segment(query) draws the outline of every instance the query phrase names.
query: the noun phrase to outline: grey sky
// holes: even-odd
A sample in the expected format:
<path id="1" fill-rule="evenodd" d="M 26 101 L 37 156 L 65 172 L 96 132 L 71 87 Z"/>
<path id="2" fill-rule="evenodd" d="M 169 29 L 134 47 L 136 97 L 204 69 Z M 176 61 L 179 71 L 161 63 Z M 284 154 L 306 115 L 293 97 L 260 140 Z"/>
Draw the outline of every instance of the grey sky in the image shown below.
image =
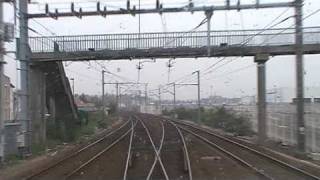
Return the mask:
<path id="1" fill-rule="evenodd" d="M 214 71 L 201 79 L 203 97 L 210 95 L 212 85 L 214 94 L 226 96 L 236 97 L 255 94 L 256 78 L 256 69 L 252 58 L 238 58 L 238 59 Z M 39 19 L 37 21 L 58 35 L 93 34 L 115 33 L 138 32 L 138 17 L 126 16 L 110 16 L 105 19 L 101 17 L 86 17 L 81 20 L 75 17 L 69 18 L 62 18 L 57 21 L 50 19 Z M 212 28 L 216 30 L 219 29 L 247 29 L 262 28 L 282 13 L 284 13 L 280 20 L 293 15 L 293 10 L 281 9 L 275 9 L 271 10 L 253 10 L 237 12 L 236 11 L 220 12 L 215 13 L 212 20 Z M 161 17 L 159 14 L 141 16 L 141 32 L 168 31 L 187 31 L 198 25 L 204 17 L 203 13 L 182 13 L 178 14 L 166 14 Z M 66 68 L 68 76 L 76 78 L 76 93 L 100 94 L 101 90 L 100 79 L 101 79 L 100 66 L 93 62 L 91 62 L 89 67 L 88 63 L 68 63 Z M 278 87 L 294 87 L 294 66 L 294 56 L 273 57 L 267 64 L 267 87 L 271 88 L 275 85 Z M 160 59 L 155 63 L 145 63 L 141 73 L 141 82 L 147 82 L 151 84 L 150 89 L 157 88 L 159 84 L 166 84 L 167 80 L 168 70 L 166 66 L 167 60 Z M 176 59 L 169 79 L 174 80 L 187 74 L 191 74 L 195 70 L 204 69 L 217 61 L 217 58 L 203 58 L 199 59 Z M 136 66 L 139 61 L 114 61 L 108 62 L 99 62 L 105 65 L 109 70 L 127 78 L 136 81 L 138 76 Z M 306 86 L 320 86 L 319 75 L 320 62 L 318 54 L 310 56 L 305 56 L 306 72 Z M 196 87 L 183 87 L 178 90 L 178 99 L 196 99 Z M 320 8 L 320 0 L 305 0 L 304 14 L 307 15 Z M 16 64 L 12 59 L 7 58 L 8 65 L 5 68 L 6 72 L 16 84 Z M 320 13 L 319 13 L 304 21 L 304 26 L 319 26 Z M 49 32 L 34 21 L 30 21 L 30 27 L 45 35 L 51 35 Z M 125 6 L 125 1 L 101 1 L 112 7 Z M 188 0 L 162 1 L 166 7 L 166 2 L 173 6 L 186 4 Z M 225 1 L 219 0 L 194 0 L 195 4 L 199 3 L 203 4 L 208 3 L 220 4 Z M 43 11 L 44 6 L 39 4 L 30 6 L 30 12 L 36 12 Z M 5 8 L 6 20 L 12 20 L 12 7 L 8 5 Z M 276 27 L 287 27 L 293 24 L 293 18 L 292 18 Z M 95 6 L 95 3 L 80 4 L 85 10 Z M 289 0 L 260 0 L 261 3 L 270 2 L 286 2 Z M 56 3 L 53 5 L 62 8 L 69 8 L 69 5 Z M 244 70 L 228 75 L 227 74 L 232 71 L 246 66 Z M 155 1 L 145 0 L 141 0 L 142 4 L 148 3 L 153 6 Z M 108 92 L 114 91 L 114 86 L 107 86 Z M 255 2 L 252 0 L 242 0 L 241 3 L 250 3 Z M 40 1 L 42 2 L 67 2 L 67 0 L 53 1 Z M 202 26 L 199 30 L 205 30 L 206 26 Z M 107 77 L 108 80 L 113 81 L 112 77 Z M 132 4 L 137 4 L 138 1 L 132 1 Z M 33 0 L 33 2 L 41 2 L 38 0 Z M 231 57 L 221 63 L 227 62 Z M 231 0 L 234 4 L 237 0 Z M 165 97 L 170 98 L 169 93 Z M 194 78 L 190 80 L 185 82 L 191 82 Z M 88 2 L 83 0 L 79 2 Z"/>

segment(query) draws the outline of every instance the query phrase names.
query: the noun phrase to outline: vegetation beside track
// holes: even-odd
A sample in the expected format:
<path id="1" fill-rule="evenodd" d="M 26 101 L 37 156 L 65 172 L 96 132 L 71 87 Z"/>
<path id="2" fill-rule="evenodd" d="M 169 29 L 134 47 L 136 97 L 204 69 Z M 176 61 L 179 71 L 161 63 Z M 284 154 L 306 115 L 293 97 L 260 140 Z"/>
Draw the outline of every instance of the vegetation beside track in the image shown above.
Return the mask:
<path id="1" fill-rule="evenodd" d="M 76 124 L 71 127 L 73 128 L 68 128 L 68 125 L 62 124 L 56 124 L 49 121 L 47 123 L 47 127 L 46 142 L 40 145 L 33 145 L 31 150 L 33 155 L 39 155 L 45 153 L 47 149 L 54 149 L 58 146 L 67 143 L 80 142 L 95 134 L 99 129 L 105 129 L 117 118 L 113 114 L 106 116 L 103 121 L 103 116 L 102 111 L 96 111 L 98 112 L 79 113 L 79 120 Z M 70 123 L 75 123 L 74 121 L 70 120 Z M 68 120 L 63 121 L 67 122 Z"/>
<path id="2" fill-rule="evenodd" d="M 85 115 L 80 117 L 80 121 L 77 126 L 76 125 L 74 129 L 68 129 L 67 137 L 61 137 L 61 135 L 53 133 L 54 129 L 53 127 L 51 130 L 51 134 L 50 132 L 50 128 L 48 128 L 47 138 L 50 140 L 57 140 L 61 142 L 73 142 L 78 141 L 81 137 L 93 135 L 98 129 L 104 129 L 108 127 L 112 122 L 115 118 L 113 115 L 109 116 L 106 116 L 104 120 L 103 117 L 102 111 L 99 111 L 95 112 L 90 112 Z"/>
<path id="3" fill-rule="evenodd" d="M 201 108 L 201 123 L 211 127 L 224 130 L 224 131 L 232 133 L 236 135 L 243 136 L 250 136 L 254 134 L 252 130 L 252 125 L 248 117 L 234 113 L 234 112 L 223 107 L 219 107 L 215 108 L 207 109 Z M 165 115 L 172 116 L 176 114 L 177 119 L 186 120 L 190 120 L 196 123 L 198 110 L 196 109 L 189 109 L 182 107 L 180 107 L 175 110 L 170 111 L 164 110 L 163 113 Z"/>

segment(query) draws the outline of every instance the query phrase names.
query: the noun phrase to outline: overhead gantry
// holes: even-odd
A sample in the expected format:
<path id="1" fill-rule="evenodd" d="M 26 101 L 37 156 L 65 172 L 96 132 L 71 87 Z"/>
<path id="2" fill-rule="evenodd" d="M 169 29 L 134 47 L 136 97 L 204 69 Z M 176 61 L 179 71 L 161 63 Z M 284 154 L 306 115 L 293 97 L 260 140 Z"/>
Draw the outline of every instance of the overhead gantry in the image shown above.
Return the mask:
<path id="1" fill-rule="evenodd" d="M 198 6 L 191 1 L 184 6 L 175 8 L 167 7 L 156 0 L 155 8 L 145 9 L 131 5 L 129 0 L 127 0 L 126 8 L 121 8 L 114 10 L 109 10 L 105 7 L 102 7 L 98 1 L 96 11 L 87 11 L 81 8 L 76 9 L 75 4 L 71 3 L 70 11 L 61 12 L 57 9 L 52 10 L 47 4 L 43 13 L 28 13 L 28 2 L 24 0 L 20 0 L 19 6 L 20 22 L 20 37 L 18 40 L 18 47 L 19 51 L 18 56 L 21 66 L 21 96 L 20 100 L 21 108 L 21 121 L 26 123 L 24 127 L 26 132 L 31 132 L 29 125 L 33 118 L 28 112 L 29 108 L 29 100 L 35 95 L 31 93 L 28 84 L 30 80 L 29 75 L 30 64 L 57 61 L 117 60 L 118 59 L 151 58 L 170 58 L 174 57 L 179 58 L 216 57 L 227 56 L 247 56 L 266 57 L 280 55 L 296 55 L 297 107 L 297 140 L 299 149 L 304 152 L 304 107 L 303 100 L 304 96 L 303 89 L 304 85 L 303 70 L 303 54 L 319 54 L 319 27 L 302 28 L 302 0 L 293 0 L 289 2 L 277 3 L 262 3 L 258 0 L 254 3 L 250 4 L 241 4 L 239 0 L 234 4 L 230 3 L 230 0 L 225 0 L 225 5 L 220 5 Z M 202 11 L 206 15 L 207 21 L 207 31 L 201 32 L 144 33 L 134 34 L 122 34 L 100 35 L 47 37 L 35 37 L 29 38 L 28 33 L 28 20 L 35 18 L 52 18 L 57 19 L 65 17 L 73 17 L 82 18 L 88 16 L 100 16 L 105 17 L 113 15 L 120 15 L 129 14 L 134 15 L 156 13 L 162 14 L 164 13 L 195 12 Z M 220 11 L 256 9 L 261 9 L 264 8 L 294 8 L 295 12 L 295 23 L 294 28 L 278 29 L 257 30 L 239 31 L 212 31 L 210 24 L 211 17 L 215 11 Z M 260 97 L 258 103 L 258 110 L 260 114 L 258 121 L 259 127 L 266 126 L 265 115 L 265 98 Z M 259 68 L 263 63 L 257 58 L 258 64 L 258 69 L 262 82 L 259 83 L 260 96 L 265 96 L 264 90 L 265 86 L 264 75 L 265 68 Z M 260 142 L 264 141 L 267 133 L 263 130 L 258 133 Z M 32 141 L 29 134 L 27 133 L 25 146 L 30 146 Z"/>

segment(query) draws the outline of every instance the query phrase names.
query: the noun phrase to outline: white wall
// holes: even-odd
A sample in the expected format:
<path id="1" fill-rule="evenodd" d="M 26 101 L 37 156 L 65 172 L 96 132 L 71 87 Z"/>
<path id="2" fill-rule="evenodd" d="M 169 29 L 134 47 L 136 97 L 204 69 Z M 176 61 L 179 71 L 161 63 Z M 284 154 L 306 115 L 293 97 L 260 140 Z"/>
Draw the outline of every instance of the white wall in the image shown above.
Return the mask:
<path id="1" fill-rule="evenodd" d="M 146 105 L 148 106 L 143 105 L 141 106 L 140 107 L 140 112 L 142 113 L 146 113 L 150 114 L 159 115 L 162 113 L 160 108 L 158 106 L 154 105 Z"/>
<path id="2" fill-rule="evenodd" d="M 296 108 L 294 104 L 284 103 L 280 104 L 267 104 L 267 134 L 269 138 L 278 141 L 291 145 L 295 145 L 296 143 L 296 114 Z M 305 109 L 305 119 L 306 141 L 306 147 L 308 152 L 320 152 L 320 104 L 306 104 Z M 257 111 L 256 106 L 252 105 L 242 105 L 240 106 L 227 106 L 227 108 L 232 109 L 238 113 L 245 114 L 249 116 L 252 123 L 253 130 L 257 132 Z"/>

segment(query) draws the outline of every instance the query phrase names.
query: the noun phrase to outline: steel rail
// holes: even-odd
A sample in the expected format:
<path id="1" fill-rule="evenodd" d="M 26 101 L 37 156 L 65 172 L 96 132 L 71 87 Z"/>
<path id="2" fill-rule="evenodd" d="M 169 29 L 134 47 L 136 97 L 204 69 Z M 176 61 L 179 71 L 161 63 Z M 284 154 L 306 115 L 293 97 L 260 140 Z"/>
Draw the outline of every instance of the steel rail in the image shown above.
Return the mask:
<path id="1" fill-rule="evenodd" d="M 157 150 L 157 154 L 160 156 L 164 141 L 165 133 L 164 125 L 162 121 L 161 120 L 162 134 L 160 145 L 158 149 Z M 150 180 L 152 174 L 154 170 L 155 166 L 157 162 L 157 158 L 155 158 L 152 166 L 151 169 L 150 169 L 147 177 L 146 180 Z"/>
<path id="2" fill-rule="evenodd" d="M 25 180 L 29 180 L 46 172 L 47 172 L 52 169 L 64 163 L 65 161 L 70 159 L 78 155 L 82 152 L 86 151 L 87 150 L 93 146 L 105 140 L 105 139 L 118 132 L 127 125 L 130 121 L 128 121 L 126 122 L 116 129 L 110 132 L 106 135 L 90 144 L 71 154 L 53 164 L 52 165 L 45 168 L 33 174 L 32 174 L 26 178 L 25 179 Z"/>
<path id="3" fill-rule="evenodd" d="M 184 152 L 187 160 L 188 172 L 189 176 L 189 180 L 192 180 L 193 178 L 192 174 L 191 163 L 188 150 L 185 140 L 185 139 L 181 131 L 175 123 L 169 120 L 167 122 L 171 123 L 176 129 L 178 132 L 183 144 L 185 152 L 184 150 Z"/>
<path id="4" fill-rule="evenodd" d="M 164 175 L 166 179 L 167 180 L 169 180 L 169 178 L 165 169 L 163 163 L 159 154 L 158 155 L 157 148 L 155 146 L 154 142 L 152 138 L 149 130 L 146 126 L 142 119 L 138 118 L 140 117 L 135 116 L 139 122 L 141 122 L 142 125 L 145 130 L 152 145 L 153 149 L 155 153 L 155 158 L 158 160 L 161 167 Z"/>
<path id="5" fill-rule="evenodd" d="M 258 174 L 262 176 L 267 179 L 272 180 L 274 179 L 265 173 L 254 166 L 236 155 L 225 149 L 217 144 L 210 141 L 204 137 L 194 132 L 183 127 L 179 126 L 179 128 L 180 128 L 184 131 L 191 134 L 201 140 L 217 149 L 231 157 L 245 166 L 246 166 L 251 169 Z"/>
<path id="6" fill-rule="evenodd" d="M 288 163 L 275 158 L 267 154 L 261 152 L 252 148 L 239 143 L 230 139 L 217 134 L 210 131 L 204 128 L 198 127 L 194 125 L 187 123 L 183 122 L 179 122 L 175 120 L 171 120 L 179 124 L 181 124 L 195 129 L 206 133 L 215 137 L 221 139 L 230 143 L 238 146 L 260 156 L 265 158 L 266 159 L 276 163 L 286 168 L 290 169 L 303 175 L 318 180 L 320 180 L 320 177 L 317 176 L 310 173 L 306 171 L 296 167 Z"/>
<path id="7" fill-rule="evenodd" d="M 132 131 L 131 132 L 129 146 L 127 158 L 126 163 L 124 174 L 123 176 L 123 180 L 126 180 L 127 178 L 127 176 L 129 165 L 131 154 L 133 141 L 134 129 L 136 127 L 132 127 Z"/>
<path id="8" fill-rule="evenodd" d="M 131 121 L 131 123 L 132 127 L 126 132 L 118 138 L 111 144 L 98 153 L 87 161 L 77 168 L 70 173 L 66 176 L 66 179 L 68 179 L 87 166 L 95 161 L 105 153 L 108 151 L 117 144 L 121 141 L 124 140 L 127 135 L 131 132 L 132 132 L 135 125 L 134 126 L 133 121 Z"/>

